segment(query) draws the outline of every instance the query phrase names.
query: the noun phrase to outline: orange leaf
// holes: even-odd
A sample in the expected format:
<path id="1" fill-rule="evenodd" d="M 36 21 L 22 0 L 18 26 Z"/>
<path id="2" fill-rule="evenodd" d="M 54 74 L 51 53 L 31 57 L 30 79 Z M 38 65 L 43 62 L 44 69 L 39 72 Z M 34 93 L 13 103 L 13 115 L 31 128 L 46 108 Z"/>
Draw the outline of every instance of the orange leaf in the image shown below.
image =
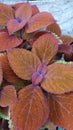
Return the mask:
<path id="1" fill-rule="evenodd" d="M 32 16 L 40 12 L 37 6 L 35 5 L 31 5 L 32 11 Z"/>
<path id="2" fill-rule="evenodd" d="M 1 3 L 0 4 L 0 25 L 2 26 L 6 26 L 8 21 L 13 18 L 14 18 L 14 14 L 13 9 L 9 6 L 5 4 Z"/>
<path id="3" fill-rule="evenodd" d="M 49 63 L 52 58 L 56 55 L 58 47 L 58 43 L 59 41 L 52 33 L 49 33 L 45 34 L 39 37 L 34 43 L 32 47 L 32 51 L 39 57 L 42 62 L 44 62 Z"/>
<path id="4" fill-rule="evenodd" d="M 42 13 L 38 13 L 32 17 L 30 19 L 27 26 L 25 28 L 26 33 L 30 33 L 38 30 L 51 24 L 55 22 L 54 18 L 53 17 L 50 13 L 46 12 L 40 12 Z"/>
<path id="5" fill-rule="evenodd" d="M 33 72 L 35 71 L 40 64 L 40 61 L 36 55 L 35 55 L 31 52 L 24 49 L 15 49 L 8 52 L 8 54 L 9 62 L 11 67 L 16 74 L 17 75 L 21 78 L 25 80 L 30 80 L 32 77 Z"/>
<path id="6" fill-rule="evenodd" d="M 23 4 L 17 9 L 15 13 L 15 18 L 17 19 L 12 19 L 8 22 L 7 27 L 9 34 L 12 34 L 17 31 L 23 28 L 29 19 L 32 15 L 32 11 L 31 6 L 29 3 L 25 3 Z"/>
<path id="7" fill-rule="evenodd" d="M 14 73 L 9 65 L 8 59 L 6 54 L 4 54 L 0 56 L 0 63 L 2 66 L 4 79 L 5 79 L 9 82 L 14 84 L 20 82 L 21 80 L 21 79 L 17 77 L 15 73 Z"/>
<path id="8" fill-rule="evenodd" d="M 69 65 L 70 64 L 66 64 L 56 63 L 48 66 L 48 71 L 46 75 L 45 74 L 45 79 L 43 80 L 41 84 L 42 84 L 43 89 L 44 89 L 48 92 L 54 93 L 55 94 L 59 94 L 67 92 L 73 91 L 73 72 Z"/>
<path id="9" fill-rule="evenodd" d="M 31 36 L 30 43 L 30 44 L 32 47 L 34 43 L 41 35 L 42 37 L 42 35 L 47 33 L 47 31 L 40 31 L 38 32 L 39 31 L 31 33 L 26 33 L 29 37 L 30 34 L 34 34 L 32 38 Z"/>
<path id="10" fill-rule="evenodd" d="M 67 93 L 69 94 L 55 95 L 49 95 L 48 99 L 50 110 L 50 115 L 49 120 L 50 120 L 57 125 L 64 128 L 68 130 L 73 130 L 73 93 Z"/>
<path id="11" fill-rule="evenodd" d="M 29 3 L 25 3 L 23 4 L 16 10 L 15 15 L 16 18 L 27 19 L 29 19 L 32 15 L 32 9 L 30 4 Z"/>
<path id="12" fill-rule="evenodd" d="M 15 102 L 16 102 L 17 98 L 15 89 L 13 85 L 9 85 L 7 86 L 6 86 L 1 90 L 0 95 L 0 106 L 5 107 Z"/>
<path id="13" fill-rule="evenodd" d="M 0 32 L 0 51 L 5 51 L 6 49 L 10 49 L 16 47 L 21 44 L 23 40 L 22 39 L 15 36 L 8 36 L 10 35 L 6 32 Z"/>
<path id="14" fill-rule="evenodd" d="M 3 78 L 3 74 L 1 64 L 0 66 L 0 85 L 2 82 Z"/>
<path id="15" fill-rule="evenodd" d="M 46 98 L 42 92 L 42 90 L 38 86 L 34 88 L 34 85 L 32 88 L 32 85 L 28 85 L 30 86 L 27 86 L 21 90 L 19 91 L 18 96 L 18 102 L 14 104 L 11 105 L 11 117 L 13 121 L 13 123 L 16 129 L 18 130 L 22 129 L 20 130 L 37 130 L 44 124 L 48 117 L 49 111 L 48 107 L 47 106 L 47 102 Z"/>
<path id="16" fill-rule="evenodd" d="M 47 27 L 47 31 L 48 30 L 58 35 L 59 37 L 61 34 L 61 30 L 58 24 L 56 23 L 50 25 Z"/>
<path id="17" fill-rule="evenodd" d="M 61 37 L 60 35 L 60 39 L 64 42 L 62 43 L 69 44 L 73 42 L 73 38 L 70 36 L 66 35 L 62 35 Z"/>

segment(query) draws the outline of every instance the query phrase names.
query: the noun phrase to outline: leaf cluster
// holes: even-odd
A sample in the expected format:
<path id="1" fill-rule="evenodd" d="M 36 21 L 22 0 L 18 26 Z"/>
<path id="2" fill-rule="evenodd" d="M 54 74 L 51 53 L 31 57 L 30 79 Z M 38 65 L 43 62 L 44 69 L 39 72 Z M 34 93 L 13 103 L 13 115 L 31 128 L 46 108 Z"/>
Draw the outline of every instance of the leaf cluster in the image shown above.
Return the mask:
<path id="1" fill-rule="evenodd" d="M 12 120 L 13 127 L 9 126 L 11 130 L 37 130 L 45 128 L 49 128 L 49 130 L 56 130 L 56 125 L 66 129 L 71 130 L 73 129 L 73 62 L 73 38 L 67 35 L 63 35 L 60 27 L 50 12 L 41 12 L 36 5 L 32 5 L 28 2 L 16 3 L 18 4 L 8 5 L 0 2 L 0 24 L 1 28 L 0 33 L 0 108 L 1 106 L 0 114 L 2 119 L 8 119 L 8 111 L 10 108 L 10 121 Z M 1 120 L 1 129 L 5 129 L 5 122 Z"/>

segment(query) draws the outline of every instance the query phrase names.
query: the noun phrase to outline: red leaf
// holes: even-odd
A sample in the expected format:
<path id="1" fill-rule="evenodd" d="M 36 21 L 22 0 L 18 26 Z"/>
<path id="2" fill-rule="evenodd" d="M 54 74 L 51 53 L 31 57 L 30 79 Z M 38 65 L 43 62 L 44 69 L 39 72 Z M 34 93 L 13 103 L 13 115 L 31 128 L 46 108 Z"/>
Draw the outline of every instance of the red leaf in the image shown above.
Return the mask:
<path id="1" fill-rule="evenodd" d="M 11 4 L 10 6 L 15 10 L 16 10 L 21 6 L 25 3 L 24 2 L 20 2 L 20 3 Z"/>
<path id="2" fill-rule="evenodd" d="M 30 86 L 27 86 L 21 90 L 19 91 L 18 96 L 18 100 L 20 100 L 16 103 L 11 105 L 11 117 L 13 121 L 13 125 L 15 126 L 15 129 L 20 130 L 20 129 L 23 130 L 36 130 L 38 129 L 44 124 L 48 117 L 49 111 L 47 106 L 47 102 L 46 99 L 41 90 L 38 86 L 35 88 L 31 86 L 33 85 L 28 85 Z"/>
<path id="3" fill-rule="evenodd" d="M 38 38 L 34 43 L 32 47 L 32 51 L 40 58 L 41 62 L 44 62 L 49 63 L 52 58 L 56 55 L 58 48 L 58 44 L 59 40 L 55 37 L 57 36 L 55 36 L 51 33 L 47 33 L 43 35 Z"/>
<path id="4" fill-rule="evenodd" d="M 21 79 L 17 77 L 15 73 L 14 73 L 9 65 L 8 59 L 6 54 L 2 54 L 0 57 L 0 63 L 2 66 L 4 79 L 5 79 L 9 82 L 14 84 L 20 82 L 21 80 Z"/>
<path id="5" fill-rule="evenodd" d="M 56 23 L 50 25 L 47 27 L 47 31 L 48 30 L 58 35 L 59 37 L 61 34 L 61 30 L 58 24 Z"/>
<path id="6" fill-rule="evenodd" d="M 30 18 L 30 19 L 27 26 L 25 28 L 26 33 L 30 33 L 38 30 L 51 24 L 55 22 L 55 21 L 53 17 L 50 13 L 46 12 L 42 12 L 40 13 L 39 13 Z"/>
<path id="7" fill-rule="evenodd" d="M 8 31 L 4 28 L 0 28 L 0 33 L 2 32 L 6 32 Z"/>
<path id="8" fill-rule="evenodd" d="M 32 10 L 32 16 L 40 12 L 37 6 L 35 5 L 33 5 L 31 6 Z"/>
<path id="9" fill-rule="evenodd" d="M 0 51 L 6 51 L 4 50 L 16 47 L 21 44 L 23 40 L 22 39 L 15 36 L 8 36 L 10 35 L 6 32 L 0 32 Z"/>
<path id="10" fill-rule="evenodd" d="M 59 54 L 62 56 L 63 53 L 64 55 L 64 59 L 67 61 L 73 61 L 73 45 L 67 44 L 61 44 L 60 46 L 59 44 L 58 53 Z"/>
<path id="11" fill-rule="evenodd" d="M 14 14 L 13 9 L 9 6 L 5 4 L 1 3 L 0 4 L 0 25 L 2 26 L 6 26 L 8 21 L 13 18 L 14 18 Z"/>
<path id="12" fill-rule="evenodd" d="M 41 64 L 40 61 L 36 55 L 31 52 L 24 49 L 15 49 L 8 52 L 8 57 L 10 65 L 13 70 L 16 74 L 17 75 L 21 78 L 25 80 L 30 80 L 32 77 L 33 72 L 37 69 L 37 67 Z"/>
<path id="13" fill-rule="evenodd" d="M 15 102 L 16 102 L 17 98 L 15 89 L 13 85 L 9 85 L 7 86 L 6 86 L 1 90 L 0 95 L 0 106 L 5 107 Z"/>
<path id="14" fill-rule="evenodd" d="M 0 66 L 0 85 L 2 82 L 3 78 L 3 74 L 1 64 Z"/>
<path id="15" fill-rule="evenodd" d="M 50 115 L 49 120 L 50 120 L 57 125 L 64 128 L 68 130 L 73 130 L 73 93 L 67 93 L 69 94 L 55 95 L 49 95 L 48 99 L 50 110 Z"/>
<path id="16" fill-rule="evenodd" d="M 69 54 L 72 54 L 72 50 L 73 50 L 72 46 L 68 44 L 61 44 L 60 46 L 59 44 L 58 51 L 60 53 L 67 54 L 71 55 Z"/>
<path id="17" fill-rule="evenodd" d="M 48 92 L 56 94 L 59 94 L 67 92 L 73 91 L 73 72 L 69 64 L 64 65 L 66 64 L 55 63 L 57 64 L 53 64 L 48 66 L 48 70 L 47 74 L 46 74 L 44 79 L 41 84 L 42 84 L 43 89 L 44 89 Z"/>
<path id="18" fill-rule="evenodd" d="M 15 15 L 16 18 L 27 19 L 28 20 L 32 15 L 32 9 L 30 4 L 29 3 L 25 3 L 23 4 L 16 10 Z"/>

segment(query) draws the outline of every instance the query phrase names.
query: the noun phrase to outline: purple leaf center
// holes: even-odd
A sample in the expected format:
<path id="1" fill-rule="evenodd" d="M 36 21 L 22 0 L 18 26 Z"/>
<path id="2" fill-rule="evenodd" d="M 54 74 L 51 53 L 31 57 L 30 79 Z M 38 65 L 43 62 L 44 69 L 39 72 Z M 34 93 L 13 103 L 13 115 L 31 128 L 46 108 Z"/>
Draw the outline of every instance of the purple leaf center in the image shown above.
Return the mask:
<path id="1" fill-rule="evenodd" d="M 17 23 L 21 23 L 22 21 L 22 19 L 18 17 L 15 19 L 19 22 Z"/>
<path id="2" fill-rule="evenodd" d="M 46 64 L 44 63 L 43 63 L 37 68 L 36 72 L 33 73 L 32 78 L 32 82 L 33 86 L 36 86 L 40 84 L 44 78 L 45 74 L 46 74 L 48 69 Z"/>

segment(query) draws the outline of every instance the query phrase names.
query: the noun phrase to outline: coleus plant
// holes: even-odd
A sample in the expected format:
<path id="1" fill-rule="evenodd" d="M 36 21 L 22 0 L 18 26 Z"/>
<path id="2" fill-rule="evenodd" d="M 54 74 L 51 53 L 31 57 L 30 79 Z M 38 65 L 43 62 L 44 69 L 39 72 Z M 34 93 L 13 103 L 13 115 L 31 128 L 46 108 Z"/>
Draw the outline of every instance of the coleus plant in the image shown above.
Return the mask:
<path id="1" fill-rule="evenodd" d="M 47 127 L 51 130 L 56 130 L 56 126 L 59 126 L 68 130 L 73 130 L 73 65 L 72 60 L 73 60 L 72 56 L 73 54 L 72 47 L 73 38 L 69 36 L 64 36 L 61 34 L 61 30 L 59 26 L 53 16 L 48 12 L 40 12 L 36 5 L 32 5 L 27 2 L 18 3 L 13 5 L 8 5 L 0 2 L 0 24 L 1 28 L 0 33 L 0 99 L 1 113 L 0 111 L 1 118 L 9 120 L 9 124 L 12 119 L 12 126 L 9 125 L 9 129 L 14 130 L 41 130 Z M 5 122 L 1 120 L 1 129 L 8 130 L 8 125 L 6 128 Z M 62 55 L 64 55 L 64 60 L 62 62 Z M 67 58 L 68 62 L 65 61 Z"/>

